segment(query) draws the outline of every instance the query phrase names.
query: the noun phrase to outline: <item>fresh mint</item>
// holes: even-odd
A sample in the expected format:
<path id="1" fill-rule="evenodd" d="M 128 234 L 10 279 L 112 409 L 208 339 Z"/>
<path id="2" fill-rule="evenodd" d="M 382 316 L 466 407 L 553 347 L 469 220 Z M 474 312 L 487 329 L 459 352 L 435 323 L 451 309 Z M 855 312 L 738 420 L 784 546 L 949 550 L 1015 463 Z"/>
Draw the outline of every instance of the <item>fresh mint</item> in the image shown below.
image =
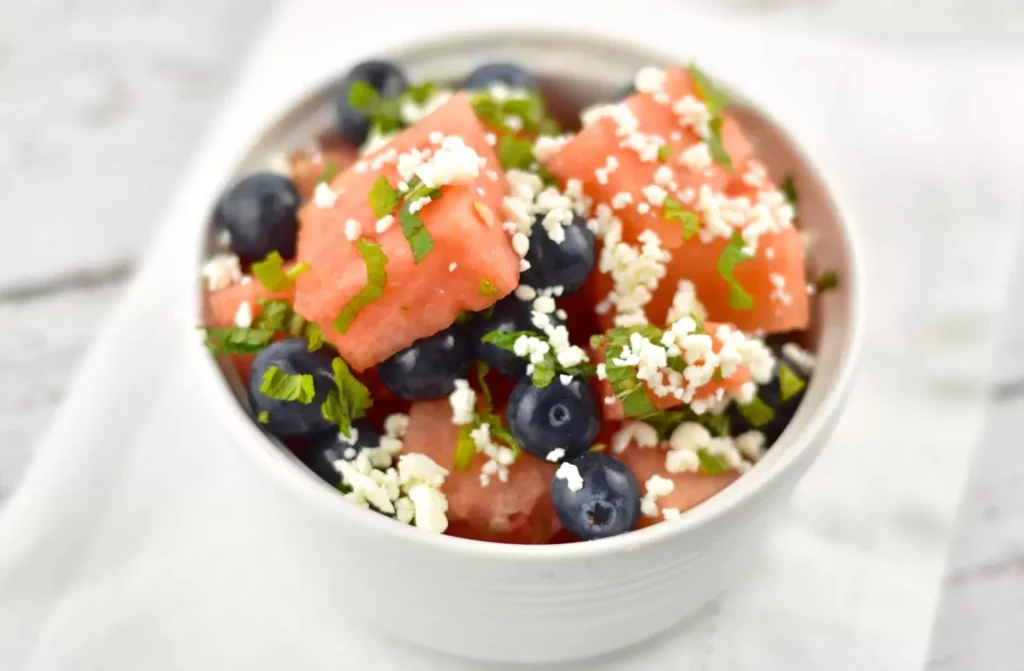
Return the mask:
<path id="1" fill-rule="evenodd" d="M 730 291 L 728 300 L 731 308 L 738 309 L 751 309 L 754 304 L 753 297 L 746 291 L 735 277 L 735 269 L 737 265 L 752 258 L 745 250 L 745 243 L 739 231 L 734 230 L 732 236 L 723 249 L 716 265 L 717 272 L 729 285 Z"/>
<path id="2" fill-rule="evenodd" d="M 786 364 L 778 364 L 778 373 L 781 401 L 785 402 L 797 395 L 805 388 L 806 384 L 804 380 Z"/>
<path id="3" fill-rule="evenodd" d="M 332 361 L 332 369 L 336 386 L 328 394 L 321 408 L 323 418 L 338 424 L 340 433 L 351 439 L 351 426 L 352 422 L 365 416 L 367 411 L 373 405 L 369 389 L 354 376 L 347 365 L 339 356 Z"/>
<path id="4" fill-rule="evenodd" d="M 764 401 L 759 396 L 755 396 L 751 402 L 746 404 L 737 404 L 737 408 L 743 417 L 755 428 L 760 428 L 772 422 L 775 417 L 775 411 Z"/>
<path id="5" fill-rule="evenodd" d="M 392 213 L 399 203 L 400 197 L 399 192 L 391 185 L 386 176 L 380 175 L 374 182 L 369 193 L 369 203 L 374 214 L 379 219 Z"/>
<path id="6" fill-rule="evenodd" d="M 270 366 L 265 373 L 261 381 L 260 392 L 270 398 L 283 401 L 296 401 L 303 404 L 308 404 L 312 402 L 315 396 L 314 380 L 312 374 L 288 374 L 276 366 Z"/>
<path id="7" fill-rule="evenodd" d="M 238 354 L 256 354 L 270 344 L 275 334 L 273 330 L 257 328 L 250 328 L 228 327 L 224 328 L 210 327 L 199 327 L 205 332 L 205 344 L 214 356 Z"/>
<path id="8" fill-rule="evenodd" d="M 294 284 L 294 279 L 309 269 L 309 264 L 300 261 L 285 271 L 283 257 L 276 250 L 271 252 L 262 260 L 252 264 L 252 273 L 268 291 L 283 291 L 291 288 Z"/>
<path id="9" fill-rule="evenodd" d="M 356 242 L 357 249 L 366 266 L 367 282 L 365 286 L 343 306 L 339 314 L 332 323 L 333 329 L 344 335 L 361 310 L 383 296 L 387 280 L 386 266 L 389 260 L 379 244 L 365 239 L 361 239 Z"/>
<path id="10" fill-rule="evenodd" d="M 666 197 L 663 203 L 663 216 L 665 220 L 678 222 L 682 228 L 682 240 L 687 241 L 699 233 L 700 229 L 700 220 L 697 214 L 686 209 L 684 205 L 679 201 L 672 197 Z"/>
<path id="11" fill-rule="evenodd" d="M 556 375 L 566 374 L 585 379 L 591 378 L 595 373 L 595 367 L 589 364 L 582 364 L 570 367 L 563 366 L 558 361 L 553 350 L 549 349 L 541 362 L 529 362 L 533 366 L 532 383 L 538 387 L 545 387 L 553 382 Z M 536 338 L 548 343 L 548 337 L 540 332 L 530 331 L 505 332 L 498 330 L 494 330 L 485 335 L 482 340 L 509 352 L 515 354 L 515 343 L 522 337 Z"/>

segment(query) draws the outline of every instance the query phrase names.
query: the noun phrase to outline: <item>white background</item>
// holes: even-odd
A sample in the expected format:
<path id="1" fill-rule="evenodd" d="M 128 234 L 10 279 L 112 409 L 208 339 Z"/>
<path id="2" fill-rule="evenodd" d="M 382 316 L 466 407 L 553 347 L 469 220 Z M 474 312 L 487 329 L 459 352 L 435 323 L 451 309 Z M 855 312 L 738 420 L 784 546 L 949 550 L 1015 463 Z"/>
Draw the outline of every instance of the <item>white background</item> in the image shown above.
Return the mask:
<path id="1" fill-rule="evenodd" d="M 0 8 L 0 249 L 0 447 L 0 501 L 14 485 L 68 383 L 72 370 L 122 289 L 191 156 L 258 34 L 272 4 L 266 0 L 97 0 L 75 2 L 6 0 Z M 991 389 L 993 404 L 987 437 L 975 463 L 947 573 L 944 598 L 935 627 L 930 669 L 1022 671 L 1019 632 L 1024 631 L 1024 453 L 1015 435 L 1024 423 L 1024 356 L 1015 355 L 1024 339 L 1024 318 L 1007 313 L 999 382 Z M 1024 47 L 1024 4 L 1011 0 L 723 0 L 696 4 L 874 41 L 943 54 Z M 1010 303 L 1020 305 L 1024 294 L 1024 272 Z"/>

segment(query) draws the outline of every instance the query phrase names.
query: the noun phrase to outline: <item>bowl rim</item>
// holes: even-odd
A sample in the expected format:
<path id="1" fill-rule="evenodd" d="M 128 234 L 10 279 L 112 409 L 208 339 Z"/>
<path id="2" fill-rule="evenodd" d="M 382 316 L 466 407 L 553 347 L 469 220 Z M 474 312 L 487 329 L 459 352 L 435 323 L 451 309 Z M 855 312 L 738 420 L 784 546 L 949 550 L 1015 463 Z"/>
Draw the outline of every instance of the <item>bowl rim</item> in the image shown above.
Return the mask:
<path id="1" fill-rule="evenodd" d="M 812 161 L 806 148 L 776 117 L 771 103 L 755 98 L 708 66 L 709 74 L 739 101 L 751 107 L 781 135 L 824 188 L 836 217 L 847 269 L 842 282 L 848 297 L 848 329 L 838 356 L 837 368 L 819 403 L 800 432 L 784 436 L 785 448 L 772 451 L 779 456 L 760 469 L 761 462 L 724 490 L 675 519 L 609 538 L 569 544 L 514 545 L 429 533 L 350 503 L 311 473 L 299 467 L 295 457 L 273 442 L 252 420 L 233 393 L 215 358 L 209 355 L 199 338 L 189 337 L 187 350 L 194 359 L 203 385 L 232 443 L 264 465 L 280 486 L 322 508 L 324 512 L 366 527 L 366 531 L 390 535 L 395 542 L 407 542 L 442 553 L 452 553 L 480 560 L 513 560 L 527 562 L 561 562 L 615 555 L 662 543 L 709 525 L 769 491 L 805 460 L 815 457 L 814 440 L 825 431 L 842 406 L 851 384 L 863 338 L 865 315 L 863 304 L 864 280 L 861 248 L 844 198 L 827 176 L 835 174 L 818 155 Z M 471 36 L 451 30 L 408 40 L 394 55 L 409 54 L 444 43 L 447 50 L 453 50 L 481 40 L 523 40 L 547 37 L 565 39 L 565 32 L 533 27 L 526 29 L 480 26 Z M 343 66 L 360 54 L 346 53 L 336 65 L 309 80 L 300 92 L 275 107 L 274 114 L 264 117 L 255 136 L 247 143 L 243 156 L 268 132 L 304 102 L 322 94 L 336 81 Z M 650 55 L 652 63 L 678 63 L 680 54 L 665 48 L 640 46 L 637 41 L 581 26 L 571 36 L 577 42 Z M 193 284 L 184 317 L 190 337 L 202 319 L 202 287 Z M 194 257 L 200 264 L 204 258 L 208 224 L 205 220 L 196 230 Z M 231 170 L 238 170 L 239 160 L 233 161 Z M 212 211 L 212 203 L 207 203 L 206 212 Z M 196 266 L 192 276 L 200 276 Z"/>

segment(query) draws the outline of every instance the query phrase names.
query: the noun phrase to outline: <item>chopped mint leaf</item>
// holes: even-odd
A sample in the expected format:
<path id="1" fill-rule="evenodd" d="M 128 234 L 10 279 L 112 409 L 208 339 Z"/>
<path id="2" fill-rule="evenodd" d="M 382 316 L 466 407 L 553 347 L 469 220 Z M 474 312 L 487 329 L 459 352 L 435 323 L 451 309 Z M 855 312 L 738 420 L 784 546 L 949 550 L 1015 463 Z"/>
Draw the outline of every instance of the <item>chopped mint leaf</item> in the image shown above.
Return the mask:
<path id="1" fill-rule="evenodd" d="M 364 112 L 372 116 L 377 110 L 381 104 L 382 100 L 380 94 L 376 89 L 366 82 L 358 80 L 352 83 L 349 93 L 348 103 L 351 107 Z"/>
<path id="2" fill-rule="evenodd" d="M 783 180 L 780 186 L 781 191 L 789 204 L 796 207 L 798 203 L 798 195 L 793 177 L 788 174 Z"/>
<path id="3" fill-rule="evenodd" d="M 309 263 L 302 261 L 297 263 L 291 268 L 285 271 L 285 275 L 292 281 L 310 269 Z"/>
<path id="4" fill-rule="evenodd" d="M 708 414 L 702 415 L 700 423 L 706 427 L 714 436 L 721 437 L 726 437 L 731 435 L 731 423 L 728 414 L 724 413 L 717 415 L 712 415 Z"/>
<path id="5" fill-rule="evenodd" d="M 484 398 L 484 412 L 490 412 L 493 407 L 493 399 L 492 394 L 486 381 L 486 377 L 490 370 L 490 366 L 485 361 L 477 359 L 476 364 L 476 374 L 477 380 Z"/>
<path id="6" fill-rule="evenodd" d="M 367 283 L 343 308 L 332 324 L 333 328 L 341 334 L 345 333 L 363 308 L 371 304 L 382 296 L 387 282 L 386 267 L 388 263 L 388 258 L 384 253 L 379 244 L 361 238 L 357 243 L 357 250 L 365 262 L 367 273 Z"/>
<path id="7" fill-rule="evenodd" d="M 414 263 L 418 265 L 433 249 L 434 244 L 432 236 L 419 214 L 410 212 L 408 203 L 402 207 L 399 217 L 401 228 L 404 236 L 408 242 L 413 255 Z"/>
<path id="8" fill-rule="evenodd" d="M 834 271 L 825 271 L 818 279 L 815 284 L 816 293 L 823 293 L 830 290 L 838 288 L 839 284 L 839 275 Z"/>
<path id="9" fill-rule="evenodd" d="M 466 471 L 469 467 L 476 453 L 476 445 L 470 434 L 473 429 L 472 425 L 466 425 L 459 428 L 457 436 L 457 443 L 454 458 L 454 469 L 457 471 Z"/>
<path id="10" fill-rule="evenodd" d="M 607 337 L 603 334 L 592 334 L 589 339 L 589 344 L 591 348 L 596 349 L 606 344 Z"/>
<path id="11" fill-rule="evenodd" d="M 554 380 L 556 374 L 555 367 L 546 361 L 542 363 L 535 364 L 532 376 L 532 383 L 537 387 L 545 387 L 551 384 Z"/>
<path id="12" fill-rule="evenodd" d="M 691 211 L 687 210 L 681 202 L 672 197 L 666 197 L 663 203 L 663 215 L 665 220 L 670 221 L 674 220 L 679 222 L 683 230 L 682 237 L 685 242 L 698 234 L 700 229 L 700 220 L 697 214 Z"/>
<path id="13" fill-rule="evenodd" d="M 493 282 L 485 278 L 479 280 L 479 295 L 483 297 L 494 296 L 500 296 L 501 293 Z"/>
<path id="14" fill-rule="evenodd" d="M 386 176 L 381 174 L 373 184 L 369 193 L 369 202 L 375 216 L 379 219 L 393 212 L 399 201 L 399 193 L 389 182 Z"/>
<path id="15" fill-rule="evenodd" d="M 337 174 L 338 170 L 338 164 L 334 161 L 329 161 L 324 167 L 324 168 L 316 181 L 317 184 L 322 183 L 329 184 Z"/>
<path id="16" fill-rule="evenodd" d="M 455 319 L 455 323 L 460 325 L 469 323 L 474 318 L 475 314 L 474 312 L 467 310 L 463 310 L 457 315 Z"/>
<path id="17" fill-rule="evenodd" d="M 723 249 L 716 267 L 718 273 L 730 286 L 729 305 L 735 309 L 751 309 L 754 303 L 753 298 L 740 284 L 736 279 L 734 274 L 735 268 L 738 264 L 753 257 L 744 251 L 745 243 L 739 231 L 734 230 L 732 237 Z"/>
<path id="18" fill-rule="evenodd" d="M 762 427 L 774 420 L 775 414 L 774 410 L 758 396 L 754 396 L 754 400 L 747 404 L 737 404 L 738 409 L 743 417 L 753 426 L 756 428 Z"/>
<path id="19" fill-rule="evenodd" d="M 529 140 L 520 138 L 510 135 L 503 135 L 498 142 L 498 158 L 500 163 L 505 170 L 515 169 L 527 171 L 536 162 L 533 153 L 533 143 Z"/>
<path id="20" fill-rule="evenodd" d="M 292 307 L 286 300 L 276 299 L 271 300 L 261 297 L 256 300 L 260 308 L 260 314 L 254 319 L 254 327 L 285 333 L 294 313 Z"/>
<path id="21" fill-rule="evenodd" d="M 270 344 L 275 334 L 273 330 L 258 328 L 240 328 L 236 327 L 224 328 L 201 328 L 205 333 L 205 344 L 214 356 L 218 356 L 230 354 L 256 354 Z"/>
<path id="22" fill-rule="evenodd" d="M 480 413 L 478 416 L 478 424 L 485 423 L 489 425 L 489 431 L 492 438 L 502 443 L 513 450 L 515 458 L 518 459 L 522 450 L 521 446 L 515 438 L 503 425 L 500 417 L 491 413 Z"/>
<path id="23" fill-rule="evenodd" d="M 267 424 L 270 420 L 269 411 L 261 411 L 257 417 L 257 421 L 262 424 Z"/>
<path id="24" fill-rule="evenodd" d="M 351 438 L 351 422 L 365 416 L 367 411 L 372 405 L 372 400 L 368 388 L 353 375 L 347 365 L 339 356 L 332 361 L 332 366 L 336 388 L 330 391 L 321 408 L 324 419 L 338 423 L 340 433 L 347 437 Z"/>
<path id="25" fill-rule="evenodd" d="M 710 113 L 714 116 L 720 115 L 728 106 L 728 99 L 714 84 L 708 76 L 695 64 L 691 63 L 688 67 L 689 72 L 694 81 L 694 86 L 697 93 L 704 101 Z"/>
<path id="26" fill-rule="evenodd" d="M 292 310 L 287 325 L 287 332 L 293 336 L 300 336 L 304 335 L 307 324 L 306 319 Z"/>
<path id="27" fill-rule="evenodd" d="M 525 331 L 505 332 L 498 330 L 494 330 L 483 336 L 482 341 L 496 346 L 507 351 L 514 353 L 514 346 L 516 341 L 522 336 L 543 338 L 543 335 L 532 331 Z"/>
<path id="28" fill-rule="evenodd" d="M 315 394 L 314 382 L 312 374 L 292 374 L 286 373 L 276 366 L 270 366 L 264 375 L 259 389 L 261 393 L 271 398 L 283 401 L 297 401 L 307 405 L 313 401 Z"/>
<path id="29" fill-rule="evenodd" d="M 722 474 L 730 470 L 728 463 L 723 455 L 712 455 L 705 449 L 700 449 L 697 453 L 699 461 L 699 470 L 700 474 L 709 476 Z"/>
<path id="30" fill-rule="evenodd" d="M 596 369 L 593 365 L 585 364 L 569 367 L 559 364 L 553 350 L 549 350 L 545 355 L 543 361 L 539 363 L 530 362 L 533 367 L 532 381 L 535 386 L 542 387 L 549 386 L 557 374 L 566 374 L 588 379 L 594 376 Z M 514 354 L 516 341 L 522 336 L 540 339 L 547 342 L 547 336 L 538 332 L 530 331 L 503 332 L 499 330 L 494 330 L 483 336 L 482 341 L 489 343 Z"/>
<path id="31" fill-rule="evenodd" d="M 657 154 L 659 160 L 663 162 L 668 161 L 671 157 L 673 153 L 673 149 L 669 144 L 659 146 Z"/>
<path id="32" fill-rule="evenodd" d="M 438 88 L 437 83 L 430 81 L 426 81 L 418 84 L 411 85 L 402 93 L 402 97 L 421 105 L 429 100 L 436 92 Z"/>
<path id="33" fill-rule="evenodd" d="M 483 319 L 490 319 L 495 309 L 495 303 L 483 310 L 480 313 Z"/>
<path id="34" fill-rule="evenodd" d="M 318 324 L 314 323 L 308 322 L 303 329 L 303 335 L 306 339 L 308 343 L 308 350 L 312 352 L 318 351 L 323 346 L 324 342 L 322 331 Z"/>
<path id="35" fill-rule="evenodd" d="M 723 122 L 723 117 L 714 117 L 709 124 L 711 133 L 706 140 L 710 154 L 714 161 L 718 163 L 730 172 L 734 171 L 731 157 L 726 149 L 725 149 L 721 134 L 721 129 Z"/>
<path id="36" fill-rule="evenodd" d="M 287 275 L 283 268 L 283 259 L 279 252 L 273 250 L 263 260 L 252 263 L 252 273 L 267 290 L 274 291 L 286 290 L 293 285 L 292 278 Z"/>
<path id="37" fill-rule="evenodd" d="M 781 363 L 778 367 L 778 372 L 781 400 L 784 402 L 800 393 L 806 385 L 805 381 L 787 365 Z"/>

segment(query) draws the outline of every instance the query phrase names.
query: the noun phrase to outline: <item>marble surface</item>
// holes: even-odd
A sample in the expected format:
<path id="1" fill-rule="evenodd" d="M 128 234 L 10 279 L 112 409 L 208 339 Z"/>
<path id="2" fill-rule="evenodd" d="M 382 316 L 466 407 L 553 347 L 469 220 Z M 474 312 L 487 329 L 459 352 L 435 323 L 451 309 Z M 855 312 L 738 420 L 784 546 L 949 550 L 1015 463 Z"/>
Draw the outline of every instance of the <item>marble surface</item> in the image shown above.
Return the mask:
<path id="1" fill-rule="evenodd" d="M 0 9 L 0 206 L 7 250 L 0 270 L 0 448 L 0 500 L 14 487 L 35 443 L 72 380 L 75 366 L 122 290 L 161 213 L 264 22 L 272 3 L 268 0 L 224 0 L 220 2 L 99 0 L 92 2 L 7 0 Z M 942 605 L 936 617 L 929 669 L 948 671 L 1024 671 L 1018 633 L 1024 629 L 1024 463 L 1018 435 L 1024 427 L 1024 314 L 1009 310 L 1004 317 L 997 380 L 990 391 L 993 400 L 987 434 L 975 460 L 950 557 Z M 894 46 L 942 52 L 1011 49 L 1024 28 L 1024 6 L 1012 0 L 821 0 L 728 0 L 712 4 L 729 11 L 843 33 Z M 1024 302 L 1023 271 L 1008 306 Z"/>

